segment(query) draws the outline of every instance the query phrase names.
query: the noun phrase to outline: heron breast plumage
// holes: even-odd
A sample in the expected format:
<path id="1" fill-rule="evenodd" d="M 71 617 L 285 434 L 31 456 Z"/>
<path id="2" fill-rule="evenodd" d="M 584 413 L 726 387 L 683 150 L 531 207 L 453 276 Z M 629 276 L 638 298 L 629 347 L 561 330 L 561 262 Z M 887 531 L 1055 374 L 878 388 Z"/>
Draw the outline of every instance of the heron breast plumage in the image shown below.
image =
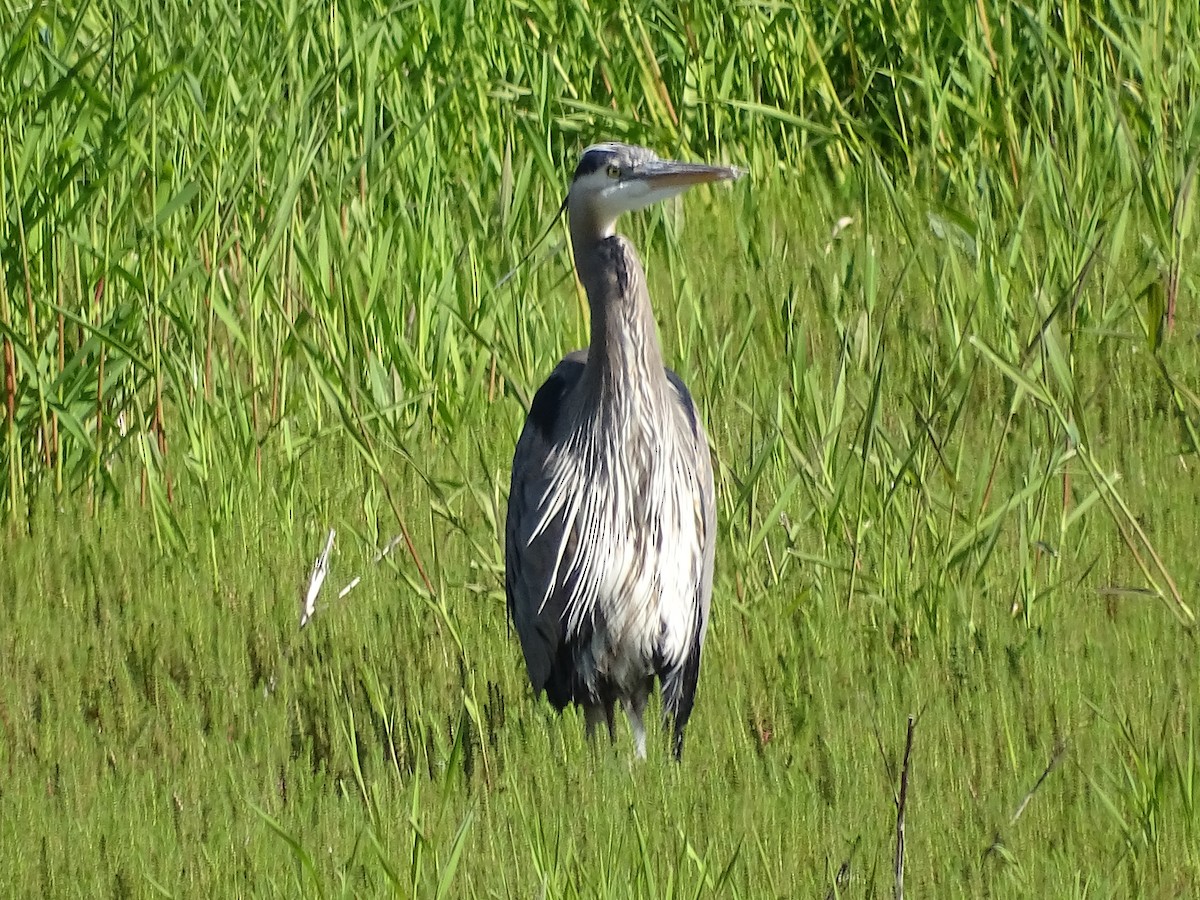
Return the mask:
<path id="1" fill-rule="evenodd" d="M 597 695 L 601 678 L 623 688 L 654 673 L 658 668 L 677 664 L 690 647 L 700 613 L 698 598 L 704 542 L 713 538 L 704 532 L 704 480 L 696 469 L 697 452 L 708 453 L 690 400 L 664 374 L 658 379 L 670 394 L 666 403 L 655 402 L 650 416 L 638 408 L 612 412 L 608 427 L 564 421 L 558 434 L 544 436 L 552 444 L 544 458 L 544 477 L 529 529 L 517 538 L 528 551 L 544 541 L 543 555 L 554 560 L 541 585 L 539 609 L 544 615 L 559 591 L 566 639 L 589 636 L 580 658 L 581 675 L 588 690 Z M 572 407 L 567 395 L 562 397 L 563 406 Z M 668 420 L 658 421 L 667 410 Z"/>

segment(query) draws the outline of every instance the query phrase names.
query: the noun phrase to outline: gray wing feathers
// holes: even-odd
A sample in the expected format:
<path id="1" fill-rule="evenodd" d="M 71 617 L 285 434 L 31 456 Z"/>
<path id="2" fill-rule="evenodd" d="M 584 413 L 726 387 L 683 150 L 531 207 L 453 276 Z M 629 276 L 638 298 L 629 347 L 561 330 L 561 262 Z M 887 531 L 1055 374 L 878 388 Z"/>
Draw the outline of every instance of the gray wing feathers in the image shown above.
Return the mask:
<path id="1" fill-rule="evenodd" d="M 716 540 L 715 484 L 709 446 L 703 427 L 697 421 L 697 471 L 700 483 L 700 495 L 697 512 L 701 523 L 704 555 L 700 581 L 697 588 L 700 607 L 700 618 L 698 644 L 702 644 L 705 637 L 710 613 Z"/>
<path id="2" fill-rule="evenodd" d="M 664 691 L 669 705 L 676 708 L 682 703 L 689 712 L 697 680 L 701 648 L 705 638 L 710 615 L 716 536 L 715 482 L 707 436 L 697 413 L 691 396 L 683 382 L 676 373 L 668 369 L 667 375 L 676 392 L 680 406 L 690 427 L 692 439 L 692 464 L 696 479 L 695 508 L 697 535 L 702 554 L 695 590 L 695 600 L 697 611 L 695 630 L 688 643 L 686 652 L 664 684 Z"/>
<path id="3" fill-rule="evenodd" d="M 536 394 L 514 453 L 506 527 L 506 589 L 509 614 L 521 643 L 531 683 L 539 694 L 546 687 L 566 637 L 564 619 L 566 599 L 557 575 L 563 551 L 571 548 L 563 540 L 565 525 L 561 513 L 547 519 L 543 503 L 553 480 L 549 465 L 563 401 L 580 376 L 587 353 L 575 352 L 564 359 Z"/>

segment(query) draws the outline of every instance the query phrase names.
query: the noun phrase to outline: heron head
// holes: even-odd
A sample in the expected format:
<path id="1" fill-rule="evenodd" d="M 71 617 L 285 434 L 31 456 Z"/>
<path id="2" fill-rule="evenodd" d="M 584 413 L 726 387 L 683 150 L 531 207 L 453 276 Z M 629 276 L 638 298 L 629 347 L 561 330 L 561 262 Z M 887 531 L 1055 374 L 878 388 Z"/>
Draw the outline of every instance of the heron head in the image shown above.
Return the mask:
<path id="1" fill-rule="evenodd" d="M 746 172 L 737 168 L 663 160 L 646 148 L 614 142 L 591 145 L 581 155 L 569 192 L 567 202 L 573 225 L 583 224 L 601 238 L 611 236 L 616 220 L 622 213 L 633 212 L 678 195 L 693 185 L 740 178 Z"/>

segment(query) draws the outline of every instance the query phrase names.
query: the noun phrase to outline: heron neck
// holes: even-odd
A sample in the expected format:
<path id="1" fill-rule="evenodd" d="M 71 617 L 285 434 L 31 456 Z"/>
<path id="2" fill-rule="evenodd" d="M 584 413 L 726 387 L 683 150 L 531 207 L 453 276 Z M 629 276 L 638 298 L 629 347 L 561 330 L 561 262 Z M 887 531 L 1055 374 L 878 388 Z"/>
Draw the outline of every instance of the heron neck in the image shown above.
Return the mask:
<path id="1" fill-rule="evenodd" d="M 632 244 L 619 234 L 597 239 L 575 241 L 575 261 L 580 280 L 588 296 L 591 315 L 591 332 L 586 375 L 596 389 L 604 393 L 632 380 L 642 386 L 657 386 L 665 381 L 663 359 L 643 268 Z"/>

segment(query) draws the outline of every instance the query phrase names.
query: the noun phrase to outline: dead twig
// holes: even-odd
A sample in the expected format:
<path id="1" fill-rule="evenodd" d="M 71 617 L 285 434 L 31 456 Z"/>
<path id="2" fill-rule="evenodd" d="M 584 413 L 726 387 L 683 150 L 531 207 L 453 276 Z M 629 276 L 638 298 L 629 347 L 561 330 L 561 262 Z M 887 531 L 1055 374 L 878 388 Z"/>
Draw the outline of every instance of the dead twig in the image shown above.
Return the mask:
<path id="1" fill-rule="evenodd" d="M 896 803 L 897 811 L 895 861 L 895 888 L 894 895 L 897 900 L 903 900 L 905 836 L 905 818 L 912 746 L 916 721 L 916 717 L 910 715 L 908 719 L 905 749 L 901 771 L 899 793 Z"/>
<path id="2" fill-rule="evenodd" d="M 300 627 L 302 630 L 317 612 L 317 596 L 328 573 L 328 559 L 332 549 L 336 530 L 330 528 L 325 548 L 315 561 L 313 566 L 301 611 Z M 394 537 L 380 550 L 374 555 L 372 562 L 377 565 L 406 537 L 402 534 Z M 342 599 L 358 586 L 362 579 L 362 575 L 356 575 L 339 591 L 336 600 Z"/>
<path id="3" fill-rule="evenodd" d="M 301 610 L 300 623 L 300 628 L 304 627 L 316 612 L 316 604 L 317 598 L 328 572 L 328 559 L 332 549 L 335 536 L 335 530 L 331 528 L 328 533 L 326 545 L 323 551 L 314 562 Z"/>

